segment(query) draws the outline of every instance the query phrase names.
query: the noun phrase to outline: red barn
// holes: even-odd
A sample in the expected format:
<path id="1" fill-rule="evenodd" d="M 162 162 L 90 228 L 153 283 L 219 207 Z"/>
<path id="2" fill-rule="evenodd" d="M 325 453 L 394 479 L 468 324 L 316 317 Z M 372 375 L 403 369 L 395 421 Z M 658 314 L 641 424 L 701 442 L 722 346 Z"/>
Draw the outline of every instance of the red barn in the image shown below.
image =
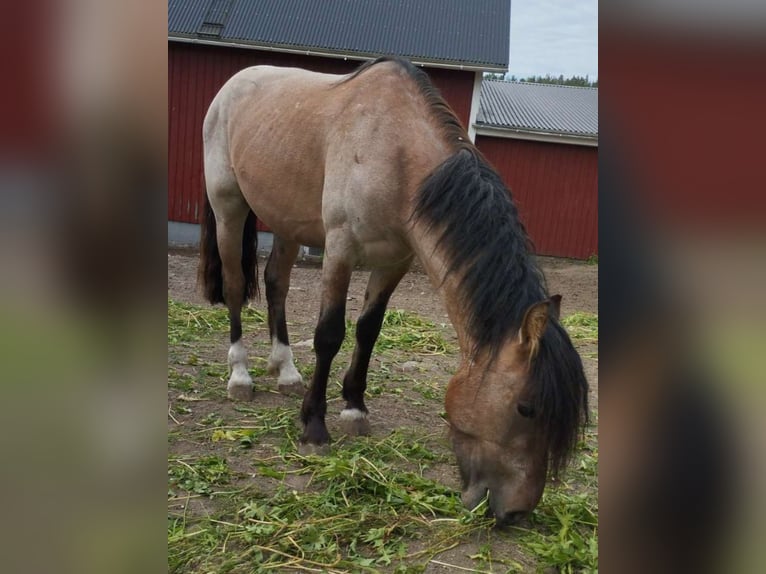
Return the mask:
<path id="1" fill-rule="evenodd" d="M 168 214 L 170 243 L 196 244 L 198 213 L 204 191 L 202 165 L 202 121 L 210 102 L 224 82 L 242 68 L 260 64 L 300 67 L 328 73 L 349 73 L 363 61 L 384 54 L 404 56 L 426 70 L 479 147 L 499 171 L 517 199 L 523 220 L 540 254 L 585 258 L 597 252 L 597 90 L 577 89 L 481 80 L 484 72 L 505 72 L 508 67 L 510 27 L 510 0 L 423 0 L 407 3 L 384 0 L 325 0 L 316 3 L 299 0 L 169 0 L 168 25 L 169 185 Z"/>
<path id="2" fill-rule="evenodd" d="M 598 89 L 526 83 L 494 81 L 483 81 L 480 108 L 475 127 L 477 135 L 476 144 L 500 173 L 513 194 L 522 218 L 539 254 L 579 258 L 587 258 L 598 253 Z"/>
<path id="3" fill-rule="evenodd" d="M 200 201 L 204 194 L 202 164 L 202 121 L 210 102 L 224 82 L 242 68 L 260 64 L 300 67 L 328 73 L 349 73 L 365 60 L 384 54 L 403 56 L 423 67 L 465 125 L 471 126 L 478 112 L 478 98 L 483 72 L 507 70 L 509 49 L 510 5 L 509 0 L 426 0 L 410 3 L 392 2 L 388 0 L 324 0 L 318 3 L 294 0 L 170 0 L 168 6 L 169 199 L 168 203 L 169 241 L 195 243 L 199 230 L 188 225 L 197 223 Z"/>

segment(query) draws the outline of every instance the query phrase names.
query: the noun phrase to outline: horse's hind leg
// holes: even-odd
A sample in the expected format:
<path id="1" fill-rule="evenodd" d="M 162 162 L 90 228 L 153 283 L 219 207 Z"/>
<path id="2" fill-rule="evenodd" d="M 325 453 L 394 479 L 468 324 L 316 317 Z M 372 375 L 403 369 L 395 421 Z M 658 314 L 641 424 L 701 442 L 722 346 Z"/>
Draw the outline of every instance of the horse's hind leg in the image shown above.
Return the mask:
<path id="1" fill-rule="evenodd" d="M 223 209 L 216 210 L 216 225 L 217 239 L 222 265 L 223 291 L 225 303 L 228 308 L 230 320 L 230 338 L 231 344 L 228 354 L 228 361 L 231 374 L 227 385 L 228 397 L 238 400 L 253 400 L 253 383 L 247 368 L 247 352 L 242 340 L 241 310 L 246 298 L 246 279 L 243 267 L 243 237 L 245 225 L 250 212 L 249 208 L 242 198 L 241 204 L 237 202 L 227 202 Z"/>
<path id="2" fill-rule="evenodd" d="M 268 320 L 270 337 L 272 344 L 272 348 L 268 363 L 269 374 L 278 375 L 278 390 L 284 394 L 298 394 L 302 396 L 304 392 L 302 377 L 295 367 L 292 353 L 289 343 L 286 321 L 285 305 L 289 287 L 291 271 L 300 247 L 298 243 L 284 240 L 275 235 L 272 251 L 264 272 L 264 278 L 268 308 Z"/>
<path id="3" fill-rule="evenodd" d="M 371 273 L 365 296 L 364 306 L 357 323 L 356 342 L 351 364 L 343 380 L 343 394 L 346 404 L 340 416 L 345 432 L 350 435 L 367 435 L 370 431 L 369 423 L 367 419 L 368 410 L 364 402 L 364 394 L 366 389 L 368 368 L 374 344 L 379 335 L 387 306 L 392 293 L 408 269 L 411 259 L 400 266 L 374 269 Z"/>

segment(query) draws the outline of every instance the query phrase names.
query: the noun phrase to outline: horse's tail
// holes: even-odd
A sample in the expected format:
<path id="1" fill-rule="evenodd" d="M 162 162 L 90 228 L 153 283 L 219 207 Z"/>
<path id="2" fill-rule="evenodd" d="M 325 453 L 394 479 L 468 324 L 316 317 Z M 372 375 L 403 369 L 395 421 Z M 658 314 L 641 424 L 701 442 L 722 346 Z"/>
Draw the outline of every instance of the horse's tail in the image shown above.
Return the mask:
<path id="1" fill-rule="evenodd" d="M 202 287 L 205 298 L 212 304 L 225 303 L 223 287 L 222 262 L 218 248 L 215 217 L 207 195 L 205 194 L 201 220 L 200 262 L 198 272 L 198 280 Z M 257 276 L 257 242 L 256 217 L 253 212 L 249 211 L 243 231 L 242 266 L 245 280 L 244 293 L 245 302 L 254 296 L 259 298 L 259 290 Z"/>
<path id="2" fill-rule="evenodd" d="M 256 227 L 257 219 L 254 212 L 251 209 L 248 213 L 243 232 L 242 267 L 245 279 L 244 292 L 244 302 L 253 298 L 260 299 L 258 279 L 257 256 L 257 231 Z"/>

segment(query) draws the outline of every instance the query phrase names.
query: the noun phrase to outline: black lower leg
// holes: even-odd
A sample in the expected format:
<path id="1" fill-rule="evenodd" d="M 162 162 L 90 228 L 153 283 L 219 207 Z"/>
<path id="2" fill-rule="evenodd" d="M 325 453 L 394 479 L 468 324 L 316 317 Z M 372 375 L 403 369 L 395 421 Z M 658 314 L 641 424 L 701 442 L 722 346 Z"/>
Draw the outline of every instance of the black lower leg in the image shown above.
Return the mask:
<path id="1" fill-rule="evenodd" d="M 384 293 L 371 305 L 364 311 L 357 322 L 356 339 L 356 345 L 351 364 L 345 375 L 343 383 L 343 397 L 346 401 L 346 409 L 357 409 L 366 413 L 367 409 L 364 402 L 364 394 L 366 390 L 368 368 L 374 345 L 379 335 L 390 295 L 390 293 Z"/>
<path id="2" fill-rule="evenodd" d="M 304 399 L 301 412 L 301 419 L 305 426 L 300 442 L 318 445 L 327 444 L 330 439 L 325 423 L 326 407 L 326 389 L 332 361 L 340 348 L 345 335 L 345 305 L 340 306 L 322 311 L 315 333 L 314 342 L 316 361 L 316 366 L 311 385 Z"/>
<path id="3" fill-rule="evenodd" d="M 233 344 L 240 340 L 242 336 L 242 332 L 241 311 L 240 309 L 235 310 L 229 309 L 230 321 L 230 340 L 231 344 Z"/>
<path id="4" fill-rule="evenodd" d="M 268 322 L 270 338 L 273 340 L 275 336 L 279 342 L 285 345 L 289 345 L 288 335 L 286 323 L 285 304 L 287 287 L 280 284 L 280 276 L 278 270 L 277 258 L 281 255 L 278 251 L 272 251 L 264 273 L 268 311 Z M 275 246 L 275 250 L 280 248 Z"/>
<path id="5" fill-rule="evenodd" d="M 242 330 L 241 311 L 243 304 L 243 297 L 241 293 L 241 285 L 245 282 L 240 277 L 236 276 L 230 276 L 228 281 L 224 280 L 224 292 L 226 299 L 226 304 L 229 312 L 230 330 L 230 341 L 232 345 L 242 338 Z"/>

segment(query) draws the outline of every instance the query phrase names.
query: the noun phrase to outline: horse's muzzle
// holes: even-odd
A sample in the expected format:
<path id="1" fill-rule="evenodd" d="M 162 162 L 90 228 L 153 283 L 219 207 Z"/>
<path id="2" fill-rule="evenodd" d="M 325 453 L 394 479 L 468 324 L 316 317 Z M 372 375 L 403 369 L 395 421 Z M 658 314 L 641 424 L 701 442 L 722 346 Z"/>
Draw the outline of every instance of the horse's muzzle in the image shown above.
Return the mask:
<path id="1" fill-rule="evenodd" d="M 523 511 L 510 511 L 512 512 L 507 512 L 501 517 L 496 515 L 496 527 L 501 529 L 517 525 L 523 521 L 529 514 L 529 512 Z"/>

